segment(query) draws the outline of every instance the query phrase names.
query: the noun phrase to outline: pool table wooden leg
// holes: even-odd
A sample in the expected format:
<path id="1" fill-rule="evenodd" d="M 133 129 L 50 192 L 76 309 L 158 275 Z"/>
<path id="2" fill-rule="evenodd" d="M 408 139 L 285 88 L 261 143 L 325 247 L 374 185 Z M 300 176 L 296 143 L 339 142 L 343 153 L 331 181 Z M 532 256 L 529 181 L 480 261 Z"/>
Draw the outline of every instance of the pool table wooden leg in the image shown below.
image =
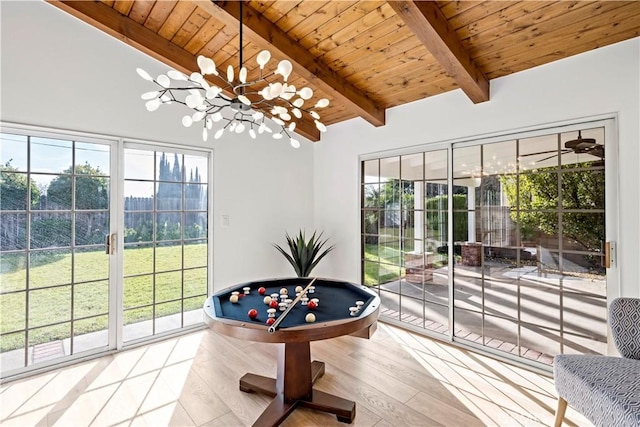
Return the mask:
<path id="1" fill-rule="evenodd" d="M 352 423 L 356 415 L 356 407 L 355 402 L 351 401 L 314 389 L 312 392 L 312 398 L 309 400 L 301 401 L 300 404 L 305 407 L 334 414 L 337 416 L 338 421 L 346 423 Z"/>
<path id="2" fill-rule="evenodd" d="M 277 426 L 299 405 L 335 414 L 340 422 L 352 423 L 355 417 L 355 402 L 313 389 L 313 385 L 317 379 L 323 376 L 325 372 L 325 363 L 318 361 L 311 361 L 309 341 L 299 343 L 286 343 L 279 348 L 277 375 L 276 379 L 249 373 L 245 374 L 240 380 L 240 390 L 246 392 L 254 392 L 264 394 L 275 398 L 256 421 L 253 426 Z"/>

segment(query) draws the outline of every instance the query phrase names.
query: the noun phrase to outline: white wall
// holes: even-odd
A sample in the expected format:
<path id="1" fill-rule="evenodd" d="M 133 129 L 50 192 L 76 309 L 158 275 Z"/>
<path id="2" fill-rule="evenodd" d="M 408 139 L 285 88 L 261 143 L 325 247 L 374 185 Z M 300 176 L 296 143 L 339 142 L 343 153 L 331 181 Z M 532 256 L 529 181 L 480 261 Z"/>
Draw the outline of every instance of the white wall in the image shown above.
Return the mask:
<path id="1" fill-rule="evenodd" d="M 319 265 L 318 274 L 359 282 L 360 278 L 360 224 L 358 190 L 359 182 L 358 171 L 359 155 L 443 141 L 462 139 L 559 122 L 612 113 L 616 113 L 618 118 L 619 154 L 618 169 L 620 198 L 619 203 L 619 239 L 618 246 L 621 295 L 640 296 L 640 234 L 639 221 L 640 149 L 640 37 L 491 81 L 491 101 L 475 105 L 459 90 L 387 110 L 387 126 L 375 128 L 359 118 L 331 126 L 320 144 L 314 145 L 314 169 L 315 221 L 317 226 L 333 237 L 338 245 L 329 262 Z"/>
<path id="2" fill-rule="evenodd" d="M 147 112 L 139 95 L 152 89 L 153 84 L 140 79 L 134 70 L 139 66 L 155 75 L 166 71 L 167 67 L 139 52 L 50 5 L 42 2 L 14 2 L 0 1 L 1 34 L 0 121 L 147 140 L 210 148 L 214 148 L 214 222 L 214 286 L 218 289 L 242 281 L 261 278 L 293 275 L 293 271 L 271 246 L 271 242 L 284 243 L 284 231 L 294 232 L 301 227 L 313 226 L 313 151 L 311 143 L 300 137 L 302 147 L 296 151 L 284 140 L 277 141 L 267 137 L 250 140 L 248 136 L 228 136 L 216 141 L 202 142 L 199 130 L 182 128 L 178 106 L 164 106 L 154 113 Z M 230 227 L 221 228 L 222 214 L 230 216 Z"/>

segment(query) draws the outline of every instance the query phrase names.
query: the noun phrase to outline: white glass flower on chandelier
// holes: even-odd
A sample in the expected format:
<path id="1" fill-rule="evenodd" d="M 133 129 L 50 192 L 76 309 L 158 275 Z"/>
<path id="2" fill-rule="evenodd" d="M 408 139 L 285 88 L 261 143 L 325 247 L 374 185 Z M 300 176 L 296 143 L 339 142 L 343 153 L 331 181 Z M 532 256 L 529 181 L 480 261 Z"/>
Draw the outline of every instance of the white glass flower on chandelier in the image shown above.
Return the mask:
<path id="1" fill-rule="evenodd" d="M 200 70 L 188 76 L 176 70 L 171 70 L 154 78 L 139 67 L 136 72 L 144 79 L 153 82 L 157 85 L 156 90 L 141 94 L 148 111 L 155 111 L 163 104 L 181 103 L 191 111 L 182 117 L 182 123 L 186 128 L 200 123 L 203 129 L 202 136 L 205 142 L 215 123 L 220 123 L 214 133 L 215 140 L 221 138 L 225 132 L 242 133 L 246 130 L 251 138 L 256 138 L 257 134 L 270 133 L 274 139 L 289 138 L 291 146 L 298 148 L 301 143 L 292 136 L 297 121 L 308 115 L 319 131 L 326 132 L 326 126 L 320 122 L 320 116 L 316 110 L 329 106 L 329 100 L 325 98 L 320 99 L 312 106 L 305 106 L 305 102 L 313 97 L 312 89 L 305 87 L 299 89 L 287 83 L 293 67 L 290 61 L 282 59 L 271 73 L 263 74 L 263 70 L 271 58 L 270 52 L 264 49 L 256 56 L 256 61 L 259 66 L 259 75 L 254 81 L 247 81 L 248 71 L 242 64 L 242 54 L 240 50 L 240 68 L 237 73 L 230 64 L 226 71 L 226 76 L 221 76 L 213 59 L 201 55 L 196 59 Z M 222 87 L 210 84 L 205 78 L 209 75 L 214 75 L 226 82 Z M 280 129 L 272 130 L 265 121 L 268 115 Z M 283 81 L 275 81 L 275 76 L 280 76 Z M 242 36 L 239 46 L 242 50 Z"/>

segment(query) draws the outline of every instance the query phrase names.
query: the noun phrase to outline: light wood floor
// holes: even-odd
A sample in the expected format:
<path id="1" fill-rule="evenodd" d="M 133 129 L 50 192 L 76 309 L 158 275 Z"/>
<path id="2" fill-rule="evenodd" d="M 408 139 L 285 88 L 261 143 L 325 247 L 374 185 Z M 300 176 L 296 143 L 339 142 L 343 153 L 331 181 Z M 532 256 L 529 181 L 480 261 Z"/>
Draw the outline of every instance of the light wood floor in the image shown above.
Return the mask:
<path id="1" fill-rule="evenodd" d="M 246 372 L 275 376 L 276 345 L 245 342 L 219 335 L 209 329 L 180 337 L 2 385 L 0 397 L 0 421 L 3 426 L 154 426 L 238 426 L 251 425 L 270 401 L 267 397 L 239 392 L 238 379 Z M 353 425 L 362 426 L 553 426 L 556 399 L 552 379 L 386 325 L 381 324 L 372 340 L 348 337 L 312 343 L 312 357 L 326 362 L 326 374 L 316 382 L 316 388 L 356 401 L 358 411 Z M 331 415 L 298 408 L 285 422 L 284 426 L 344 426 Z M 591 424 L 569 407 L 565 425 L 571 426 Z"/>

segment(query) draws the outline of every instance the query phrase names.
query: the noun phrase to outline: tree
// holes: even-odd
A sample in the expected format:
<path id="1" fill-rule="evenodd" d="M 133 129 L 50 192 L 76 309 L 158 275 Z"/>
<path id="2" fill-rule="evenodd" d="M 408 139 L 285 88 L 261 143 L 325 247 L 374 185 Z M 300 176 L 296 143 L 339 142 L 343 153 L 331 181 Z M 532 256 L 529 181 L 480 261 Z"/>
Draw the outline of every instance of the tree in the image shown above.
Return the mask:
<path id="1" fill-rule="evenodd" d="M 108 190 L 108 182 L 106 177 L 96 176 L 97 175 L 104 175 L 100 168 L 94 168 L 86 162 L 84 165 L 76 165 L 75 170 L 76 181 L 75 184 L 75 209 L 107 209 L 109 205 Z M 59 176 L 52 180 L 47 190 L 47 195 L 49 203 L 53 203 L 64 209 L 70 209 L 72 197 L 72 169 L 70 166 Z"/>
<path id="2" fill-rule="evenodd" d="M 30 190 L 30 195 L 28 195 L 29 189 L 27 181 L 27 177 L 25 173 L 18 173 L 17 169 L 11 166 L 9 161 L 0 167 L 0 209 L 5 210 L 26 210 L 26 203 L 30 198 L 31 206 L 36 206 L 40 198 L 40 193 L 34 181 L 31 181 Z"/>
<path id="3" fill-rule="evenodd" d="M 514 222 L 520 224 L 522 240 L 535 239 L 540 232 L 554 237 L 559 233 L 558 198 L 558 174 L 553 170 L 540 170 L 535 173 L 519 174 L 519 194 L 520 212 L 512 211 L 511 217 Z M 560 202 L 565 209 L 604 209 L 604 172 L 579 168 L 591 166 L 590 164 L 575 164 L 563 167 L 563 172 L 560 176 L 562 195 Z M 562 215 L 562 237 L 576 242 L 582 250 L 600 251 L 602 242 L 605 238 L 605 226 L 602 214 L 586 212 L 569 212 Z M 501 181 L 510 206 L 516 206 L 518 196 L 516 176 L 502 176 Z"/>
<path id="4" fill-rule="evenodd" d="M 75 209 L 90 211 L 76 216 L 76 244 L 97 244 L 102 242 L 105 234 L 109 231 L 100 225 L 106 222 L 107 212 L 94 212 L 98 210 L 105 210 L 109 208 L 108 178 L 100 176 L 104 174 L 101 170 L 86 163 L 82 165 L 77 165 L 74 172 L 71 166 L 65 170 L 63 174 L 52 180 L 47 190 L 47 201 L 50 207 L 56 207 L 60 209 L 72 209 L 72 180 L 75 175 Z"/>

